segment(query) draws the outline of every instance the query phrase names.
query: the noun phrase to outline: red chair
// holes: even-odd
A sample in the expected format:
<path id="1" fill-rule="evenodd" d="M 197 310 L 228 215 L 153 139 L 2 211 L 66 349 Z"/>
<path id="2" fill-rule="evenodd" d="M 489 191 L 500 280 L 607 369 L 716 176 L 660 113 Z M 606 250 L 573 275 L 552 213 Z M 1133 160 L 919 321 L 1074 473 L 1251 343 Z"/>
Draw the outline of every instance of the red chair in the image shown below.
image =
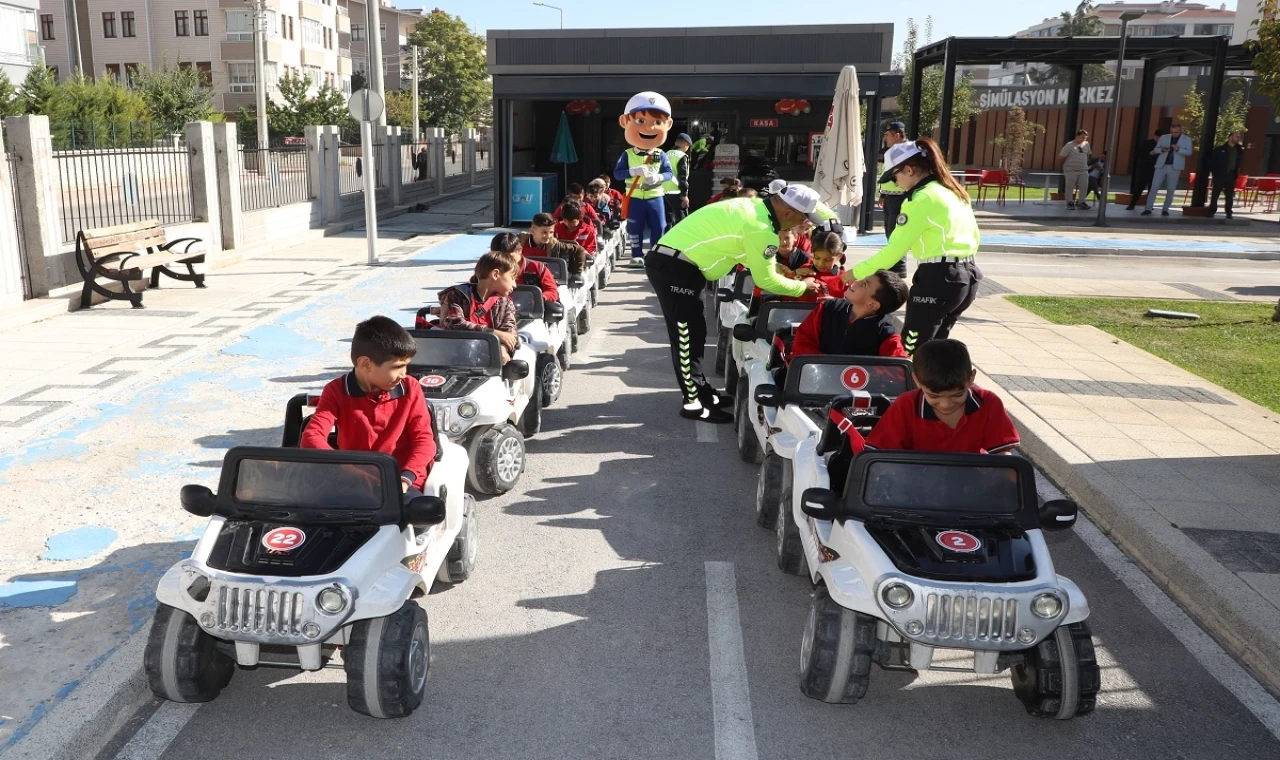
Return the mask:
<path id="1" fill-rule="evenodd" d="M 1237 176 L 1234 188 L 1236 199 L 1236 205 L 1242 207 L 1248 205 L 1249 200 L 1252 189 L 1249 183 L 1250 177 L 1242 174 Z"/>
<path id="2" fill-rule="evenodd" d="M 1276 210 L 1277 198 L 1280 194 L 1280 177 L 1269 177 L 1264 177 L 1256 178 L 1254 189 L 1254 201 L 1255 203 L 1265 197 L 1267 201 L 1264 211 L 1270 213 Z"/>
<path id="3" fill-rule="evenodd" d="M 1189 204 L 1190 197 L 1193 191 L 1197 175 L 1194 171 L 1189 174 L 1188 184 L 1183 194 L 1182 203 L 1184 206 Z M 1211 189 L 1211 180 L 1209 186 Z"/>
<path id="4" fill-rule="evenodd" d="M 996 188 L 996 200 L 999 205 L 1005 205 L 1007 187 L 1009 183 L 1009 176 L 1006 170 L 982 170 L 979 176 L 978 193 L 979 203 L 985 203 L 985 195 L 988 188 Z"/>
<path id="5" fill-rule="evenodd" d="M 1007 182 L 1007 187 L 1016 188 L 1019 196 L 1019 203 L 1024 203 L 1026 190 L 1025 179 L 1022 175 L 1010 175 Z"/>

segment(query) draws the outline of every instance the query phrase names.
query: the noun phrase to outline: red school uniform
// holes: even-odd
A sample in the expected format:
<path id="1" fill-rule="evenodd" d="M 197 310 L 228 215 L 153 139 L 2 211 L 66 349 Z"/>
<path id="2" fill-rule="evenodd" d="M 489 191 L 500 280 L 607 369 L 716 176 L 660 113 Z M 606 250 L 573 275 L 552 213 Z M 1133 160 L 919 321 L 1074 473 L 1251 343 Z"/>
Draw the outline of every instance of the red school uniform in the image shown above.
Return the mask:
<path id="1" fill-rule="evenodd" d="M 848 287 L 841 278 L 841 273 L 838 266 L 829 273 L 819 273 L 812 277 L 822 288 L 816 293 L 809 293 L 796 299 L 802 302 L 812 302 L 822 300 L 828 297 L 842 299 Z"/>
<path id="2" fill-rule="evenodd" d="M 822 301 L 803 321 L 795 331 L 788 362 L 798 356 L 826 354 L 878 356 L 908 358 L 891 316 L 873 316 L 852 320 L 852 305 L 843 299 L 828 299 Z"/>
<path id="3" fill-rule="evenodd" d="M 562 220 L 557 223 L 554 229 L 554 233 L 557 239 L 564 241 L 575 242 L 582 246 L 590 254 L 595 254 L 597 246 L 597 234 L 595 225 L 584 219 L 578 226 L 576 230 L 570 230 L 567 224 Z"/>
<path id="4" fill-rule="evenodd" d="M 533 260 L 531 256 L 546 256 L 546 249 L 537 249 L 525 246 L 522 258 L 522 268 L 516 277 L 518 285 L 530 285 L 538 287 L 541 291 L 545 302 L 556 302 L 560 301 L 558 286 L 550 269 L 540 261 Z M 477 277 L 473 276 L 468 282 L 473 286 L 477 283 Z"/>
<path id="5" fill-rule="evenodd" d="M 962 453 L 1002 453 L 1019 445 L 1020 438 L 999 397 L 990 391 L 971 385 L 963 416 L 954 430 L 939 419 L 919 389 L 908 391 L 897 398 L 866 439 L 868 449 L 911 450 Z"/>
<path id="6" fill-rule="evenodd" d="M 589 204 L 584 201 L 581 205 L 583 210 L 583 222 L 593 222 L 599 220 L 599 213 Z M 557 207 L 553 213 L 553 217 L 556 221 L 560 221 L 562 217 L 563 202 Z"/>
<path id="7" fill-rule="evenodd" d="M 353 371 L 328 383 L 323 390 L 315 414 L 301 435 L 300 448 L 331 449 L 328 440 L 329 433 L 336 423 L 338 449 L 350 451 L 369 451 L 385 453 L 394 457 L 400 467 L 402 479 L 411 481 L 414 488 L 422 490 L 436 453 L 436 447 L 429 411 L 419 384 L 411 378 L 406 378 L 389 391 L 364 392 L 360 387 Z"/>

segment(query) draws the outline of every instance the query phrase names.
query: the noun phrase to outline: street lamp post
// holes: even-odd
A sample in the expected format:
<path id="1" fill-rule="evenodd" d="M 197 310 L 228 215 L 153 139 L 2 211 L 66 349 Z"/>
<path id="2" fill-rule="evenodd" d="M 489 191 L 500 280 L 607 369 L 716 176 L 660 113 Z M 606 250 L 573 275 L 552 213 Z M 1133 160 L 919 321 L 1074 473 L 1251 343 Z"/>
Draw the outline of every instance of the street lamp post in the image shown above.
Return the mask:
<path id="1" fill-rule="evenodd" d="M 1100 179 L 1099 195 L 1095 226 L 1103 227 L 1108 226 L 1106 217 L 1109 198 L 1109 189 L 1115 156 L 1123 74 L 1123 63 L 1125 55 L 1128 23 L 1144 15 L 1142 11 L 1126 11 L 1120 15 L 1121 24 L 1118 57 L 1116 63 L 1116 74 L 1108 137 L 1107 157 L 1103 167 L 1103 173 Z"/>
<path id="2" fill-rule="evenodd" d="M 557 10 L 560 16 L 560 29 L 563 30 L 563 9 L 557 6 L 548 4 L 543 2 L 533 2 L 533 5 L 547 8 Z"/>

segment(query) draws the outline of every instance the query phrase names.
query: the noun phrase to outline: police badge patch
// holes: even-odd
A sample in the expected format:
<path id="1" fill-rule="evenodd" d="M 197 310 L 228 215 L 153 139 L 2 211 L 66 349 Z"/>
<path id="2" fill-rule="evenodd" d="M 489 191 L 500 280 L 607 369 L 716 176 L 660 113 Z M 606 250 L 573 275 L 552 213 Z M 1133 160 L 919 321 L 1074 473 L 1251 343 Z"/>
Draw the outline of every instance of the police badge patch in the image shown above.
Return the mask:
<path id="1" fill-rule="evenodd" d="M 907 214 L 903 213 L 899 214 L 896 220 L 896 224 L 899 226 L 905 225 L 908 220 Z"/>
<path id="2" fill-rule="evenodd" d="M 773 259 L 775 258 L 778 252 L 778 247 L 770 245 L 764 250 L 763 255 L 766 260 Z"/>

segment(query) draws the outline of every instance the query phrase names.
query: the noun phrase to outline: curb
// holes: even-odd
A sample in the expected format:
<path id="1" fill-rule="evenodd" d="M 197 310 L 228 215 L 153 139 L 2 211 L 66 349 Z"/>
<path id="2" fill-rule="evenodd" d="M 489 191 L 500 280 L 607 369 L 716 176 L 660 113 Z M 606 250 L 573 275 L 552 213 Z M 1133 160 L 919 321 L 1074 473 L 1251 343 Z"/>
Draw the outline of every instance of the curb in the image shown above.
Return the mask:
<path id="1" fill-rule="evenodd" d="M 82 760 L 95 757 L 134 714 L 152 697 L 142 665 L 144 650 L 150 627 L 149 623 L 128 638 L 100 665 L 23 738 L 0 753 L 7 760 Z"/>
<path id="2" fill-rule="evenodd" d="M 979 252 L 1042 255 L 1110 256 L 1124 257 L 1203 258 L 1266 261 L 1280 261 L 1280 251 L 1218 251 L 1196 250 L 1140 249 L 1094 247 L 1056 247 L 982 243 Z"/>
<path id="3" fill-rule="evenodd" d="M 1101 471 L 1087 476 L 1080 469 L 1094 462 L 1010 393 L 984 375 L 985 387 L 1000 388 L 1008 411 L 1020 432 L 1022 451 L 1087 513 L 1088 517 L 1204 628 L 1247 668 L 1271 693 L 1280 693 L 1280 612 L 1204 551 L 1173 524 L 1146 505 L 1118 479 Z M 1132 502 L 1126 504 L 1125 494 L 1134 495 Z"/>

